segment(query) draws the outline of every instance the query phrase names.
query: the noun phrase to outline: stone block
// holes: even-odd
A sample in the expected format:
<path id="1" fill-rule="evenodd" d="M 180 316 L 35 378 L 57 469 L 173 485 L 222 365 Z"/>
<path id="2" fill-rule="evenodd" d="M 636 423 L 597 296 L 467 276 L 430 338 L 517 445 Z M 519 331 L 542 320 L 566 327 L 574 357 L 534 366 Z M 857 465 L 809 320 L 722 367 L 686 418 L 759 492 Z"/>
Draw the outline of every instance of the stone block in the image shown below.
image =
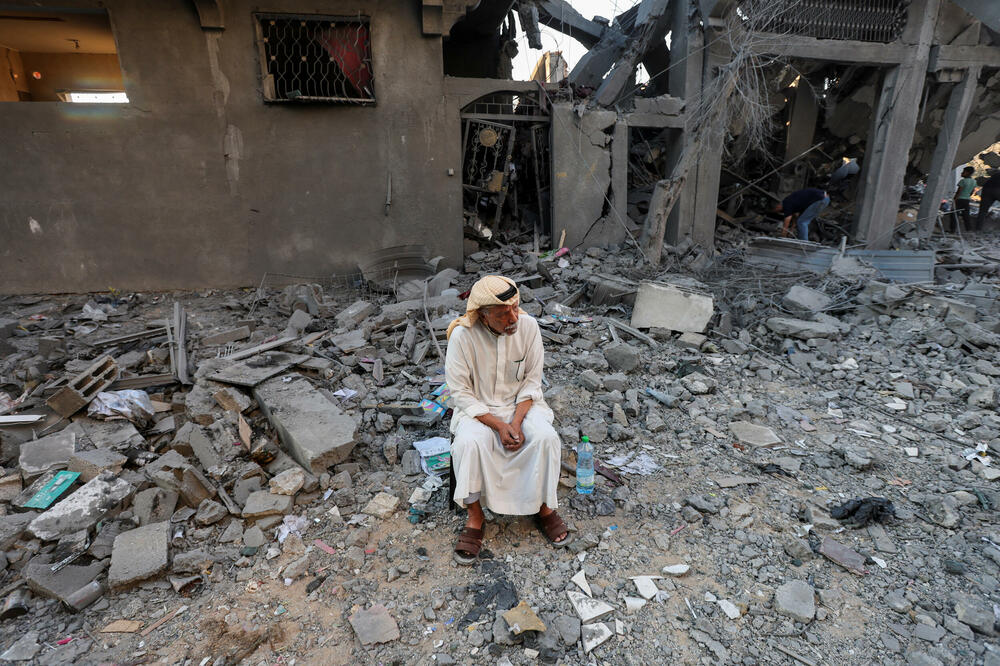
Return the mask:
<path id="1" fill-rule="evenodd" d="M 389 517 L 395 510 L 399 502 L 399 498 L 384 492 L 378 492 L 365 507 L 363 513 L 383 519 Z"/>
<path id="2" fill-rule="evenodd" d="M 163 467 L 149 476 L 155 485 L 165 490 L 175 492 L 186 505 L 196 509 L 204 499 L 216 497 L 217 492 L 213 484 L 191 465 L 186 463 L 180 465 Z"/>
<path id="3" fill-rule="evenodd" d="M 28 529 L 31 534 L 44 541 L 57 539 L 65 535 L 84 529 L 89 529 L 123 501 L 132 495 L 135 489 L 131 484 L 115 477 L 108 472 L 104 472 L 81 487 L 32 520 Z"/>
<path id="4" fill-rule="evenodd" d="M 119 377 L 119 369 L 111 356 L 104 356 L 69 381 L 63 388 L 47 399 L 46 403 L 61 416 L 66 417 L 71 416 L 89 403 L 98 393 L 107 389 Z"/>
<path id="5" fill-rule="evenodd" d="M 115 538 L 108 577 L 109 587 L 114 590 L 127 588 L 166 571 L 168 566 L 169 522 L 160 522 L 146 525 L 120 534 Z"/>
<path id="6" fill-rule="evenodd" d="M 303 467 L 315 475 L 325 472 L 327 468 L 346 459 L 355 446 L 356 422 L 325 397 L 304 378 L 299 378 L 287 383 L 278 377 L 257 386 L 254 390 L 255 397 L 270 422 L 277 432 L 287 452 Z"/>
<path id="7" fill-rule="evenodd" d="M 772 317 L 767 320 L 766 325 L 773 333 L 787 337 L 792 337 L 804 340 L 819 338 L 827 339 L 840 337 L 840 329 L 835 325 L 828 323 L 780 317 Z"/>
<path id="8" fill-rule="evenodd" d="M 774 600 L 775 609 L 779 614 L 789 617 L 798 622 L 807 623 L 811 622 L 815 615 L 815 602 L 813 589 L 806 581 L 794 580 L 785 583 L 776 590 Z"/>
<path id="9" fill-rule="evenodd" d="M 653 282 L 642 282 L 637 293 L 630 326 L 637 328 L 658 327 L 680 332 L 703 333 L 714 312 L 714 301 L 711 295 L 669 284 Z"/>
<path id="10" fill-rule="evenodd" d="M 70 471 L 79 472 L 81 481 L 86 482 L 91 480 L 106 470 L 114 474 L 120 472 L 127 461 L 125 456 L 108 449 L 94 449 L 75 453 L 70 458 L 68 467 Z"/>

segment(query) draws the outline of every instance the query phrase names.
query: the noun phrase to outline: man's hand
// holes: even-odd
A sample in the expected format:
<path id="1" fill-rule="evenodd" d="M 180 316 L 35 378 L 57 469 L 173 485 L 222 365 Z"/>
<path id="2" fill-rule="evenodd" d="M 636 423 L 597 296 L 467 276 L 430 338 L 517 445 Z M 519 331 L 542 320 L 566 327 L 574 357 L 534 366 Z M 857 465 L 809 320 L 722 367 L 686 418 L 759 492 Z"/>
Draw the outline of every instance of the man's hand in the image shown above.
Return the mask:
<path id="1" fill-rule="evenodd" d="M 516 451 L 523 445 L 524 441 L 523 435 L 519 427 L 516 427 L 512 424 L 500 422 L 496 430 L 500 436 L 501 442 L 505 449 L 512 451 Z"/>

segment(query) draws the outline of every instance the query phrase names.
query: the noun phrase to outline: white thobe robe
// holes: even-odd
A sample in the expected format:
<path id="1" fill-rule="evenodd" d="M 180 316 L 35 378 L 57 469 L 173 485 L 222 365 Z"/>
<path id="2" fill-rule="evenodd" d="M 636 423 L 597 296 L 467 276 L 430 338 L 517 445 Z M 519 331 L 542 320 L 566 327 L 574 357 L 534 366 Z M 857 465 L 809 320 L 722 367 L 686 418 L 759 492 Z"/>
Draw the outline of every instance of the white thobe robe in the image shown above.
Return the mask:
<path id="1" fill-rule="evenodd" d="M 553 413 L 545 403 L 542 392 L 543 348 L 537 320 L 522 313 L 515 334 L 496 336 L 480 321 L 470 327 L 457 327 L 449 338 L 445 365 L 447 382 L 453 401 L 452 434 L 452 463 L 456 474 L 455 502 L 464 505 L 478 500 L 493 512 L 505 515 L 529 515 L 537 513 L 542 503 L 553 509 L 557 507 L 557 488 L 560 470 L 561 443 L 552 425 Z M 489 413 L 508 423 L 512 420 L 517 404 L 531 398 L 533 403 L 522 423 L 524 443 L 516 452 L 503 447 L 498 434 L 475 418 Z"/>

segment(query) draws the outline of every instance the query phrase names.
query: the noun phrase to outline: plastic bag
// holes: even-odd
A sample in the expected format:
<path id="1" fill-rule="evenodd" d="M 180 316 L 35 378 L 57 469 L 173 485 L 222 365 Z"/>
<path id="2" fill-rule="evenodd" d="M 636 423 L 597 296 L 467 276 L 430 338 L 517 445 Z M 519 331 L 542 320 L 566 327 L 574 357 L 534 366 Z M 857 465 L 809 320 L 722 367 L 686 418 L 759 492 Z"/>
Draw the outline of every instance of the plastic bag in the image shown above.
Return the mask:
<path id="1" fill-rule="evenodd" d="M 88 416 L 102 419 L 122 417 L 140 426 L 148 424 L 154 417 L 154 408 L 148 394 L 140 390 L 123 390 L 121 391 L 101 392 L 97 394 L 88 407 Z"/>

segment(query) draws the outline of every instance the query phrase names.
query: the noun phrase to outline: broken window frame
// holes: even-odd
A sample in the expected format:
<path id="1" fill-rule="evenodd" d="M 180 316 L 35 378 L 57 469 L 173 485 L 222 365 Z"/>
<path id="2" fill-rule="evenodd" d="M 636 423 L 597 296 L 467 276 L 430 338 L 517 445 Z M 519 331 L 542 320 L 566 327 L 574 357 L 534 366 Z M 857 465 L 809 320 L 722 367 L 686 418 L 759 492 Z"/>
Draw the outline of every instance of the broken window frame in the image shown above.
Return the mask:
<path id="1" fill-rule="evenodd" d="M 278 104 L 299 103 L 344 104 L 364 106 L 376 106 L 376 96 L 374 82 L 375 76 L 372 52 L 373 33 L 370 17 L 363 15 L 346 16 L 338 15 L 256 12 L 252 14 L 260 71 L 260 91 L 264 102 L 268 104 Z M 347 24 L 355 26 L 362 25 L 367 29 L 367 43 L 363 49 L 361 61 L 367 71 L 368 81 L 363 87 L 348 81 L 351 85 L 361 92 L 369 92 L 367 97 L 322 96 L 304 95 L 293 97 L 278 97 L 274 82 L 274 76 L 269 69 L 270 58 L 267 51 L 262 20 L 301 21 L 315 24 L 330 23 L 335 27 Z M 346 76 L 341 68 L 341 75 Z"/>

